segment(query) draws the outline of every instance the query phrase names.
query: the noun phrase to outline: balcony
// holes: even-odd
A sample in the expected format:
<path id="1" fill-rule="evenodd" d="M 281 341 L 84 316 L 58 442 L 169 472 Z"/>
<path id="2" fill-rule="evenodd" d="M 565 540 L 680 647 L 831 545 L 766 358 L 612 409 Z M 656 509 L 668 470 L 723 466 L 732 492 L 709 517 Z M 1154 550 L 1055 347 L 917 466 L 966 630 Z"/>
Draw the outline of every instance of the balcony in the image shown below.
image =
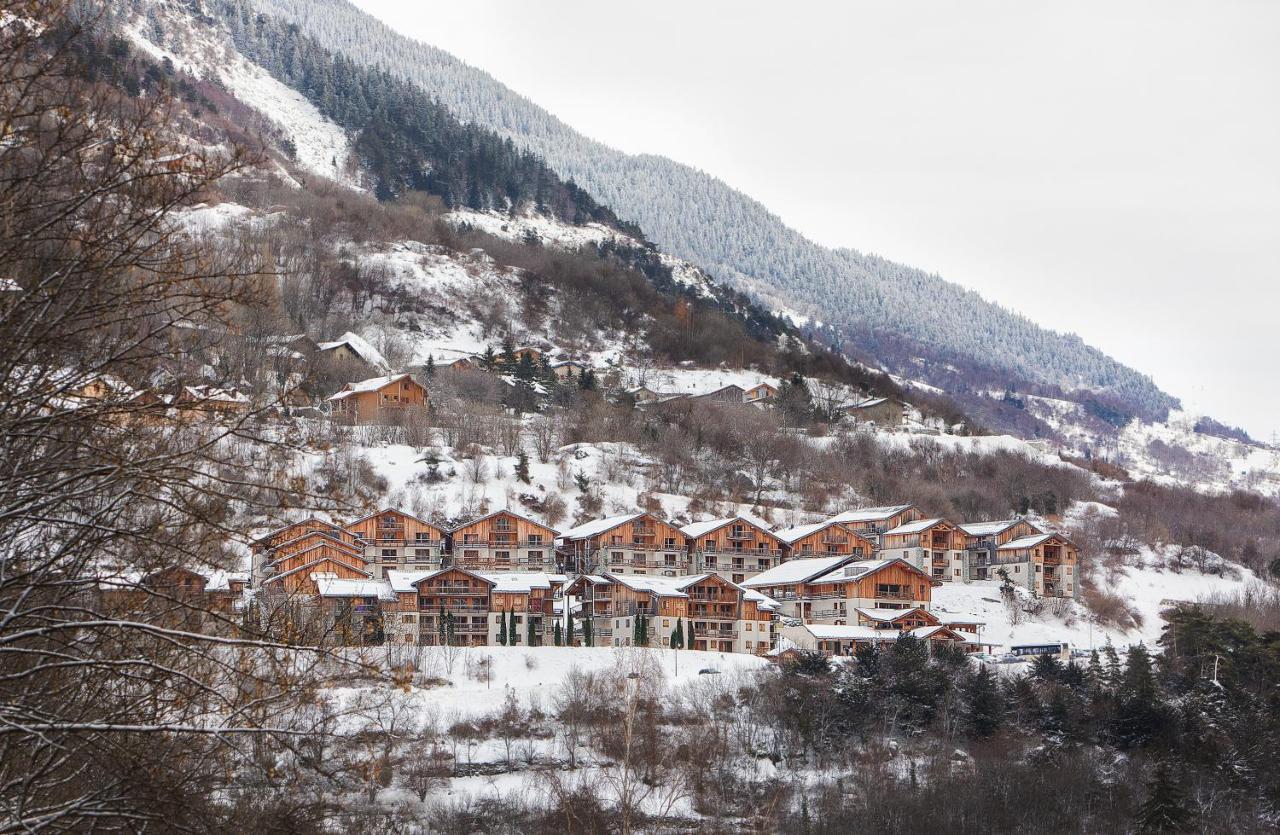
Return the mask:
<path id="1" fill-rule="evenodd" d="M 849 544 L 850 540 L 848 536 L 843 534 L 824 533 L 821 539 L 822 544 L 835 545 L 845 545 Z"/>
<path id="2" fill-rule="evenodd" d="M 486 615 L 490 612 L 487 606 L 476 607 L 474 606 L 454 606 L 446 605 L 443 609 L 443 613 L 456 615 L 460 614 L 471 615 Z M 440 606 L 419 605 L 419 613 L 426 615 L 439 614 L 441 610 Z"/>
<path id="3" fill-rule="evenodd" d="M 718 640 L 736 640 L 738 634 L 737 630 L 701 630 L 694 628 L 694 638 Z"/>

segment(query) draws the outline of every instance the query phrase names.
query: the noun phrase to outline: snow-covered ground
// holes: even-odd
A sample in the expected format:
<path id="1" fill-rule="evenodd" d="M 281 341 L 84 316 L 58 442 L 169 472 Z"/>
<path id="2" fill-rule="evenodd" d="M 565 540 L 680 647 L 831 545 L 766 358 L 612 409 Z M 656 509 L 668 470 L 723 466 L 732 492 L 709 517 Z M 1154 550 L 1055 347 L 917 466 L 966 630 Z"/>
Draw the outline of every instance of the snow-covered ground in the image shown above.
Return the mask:
<path id="1" fill-rule="evenodd" d="M 302 169 L 353 188 L 361 188 L 352 161 L 352 144 L 344 129 L 326 117 L 300 93 L 278 81 L 262 68 L 246 59 L 223 37 L 210 30 L 197 30 L 188 18 L 157 5 L 154 12 L 165 19 L 166 43 L 156 43 L 146 32 L 141 22 L 124 30 L 136 47 L 157 60 L 168 58 L 176 67 L 198 77 L 215 77 L 242 103 L 256 110 L 266 119 L 277 126 L 295 149 L 295 161 Z"/>

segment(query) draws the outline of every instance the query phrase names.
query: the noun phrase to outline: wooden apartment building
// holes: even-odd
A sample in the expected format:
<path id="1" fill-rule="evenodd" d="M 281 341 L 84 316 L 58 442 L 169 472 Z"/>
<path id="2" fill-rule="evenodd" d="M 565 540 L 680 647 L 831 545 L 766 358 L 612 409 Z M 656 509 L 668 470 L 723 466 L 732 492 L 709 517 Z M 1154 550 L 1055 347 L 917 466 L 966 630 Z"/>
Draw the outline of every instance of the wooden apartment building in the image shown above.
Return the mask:
<path id="1" fill-rule="evenodd" d="M 911 521 L 885 531 L 880 536 L 880 555 L 886 557 L 897 557 L 905 560 L 941 582 L 970 580 L 968 569 L 968 553 L 966 549 L 966 535 L 960 527 L 941 517 Z"/>
<path id="2" fill-rule="evenodd" d="M 774 534 L 782 544 L 784 560 L 804 559 L 821 556 L 870 557 L 877 548 L 877 543 L 842 523 L 829 520 L 824 522 L 800 526 L 779 531 Z"/>
<path id="3" fill-rule="evenodd" d="M 651 513 L 636 513 L 593 520 L 565 531 L 559 536 L 560 550 L 566 563 L 580 573 L 597 573 L 606 571 L 616 574 L 628 574 L 674 576 L 689 573 L 690 561 L 685 534 L 679 529 Z"/>
<path id="4" fill-rule="evenodd" d="M 788 561 L 745 582 L 745 588 L 757 591 L 778 602 L 783 616 L 815 623 L 846 624 L 851 622 L 851 612 L 858 608 L 884 608 L 905 609 L 929 606 L 933 587 L 941 583 L 912 564 L 900 559 L 859 560 L 845 556 L 831 556 Z"/>
<path id="5" fill-rule="evenodd" d="M 375 577 L 382 577 L 387 569 L 421 570 L 444 567 L 446 532 L 441 528 L 419 518 L 395 509 L 385 509 L 345 524 L 343 529 L 355 535 L 364 552 L 368 565 Z"/>
<path id="6" fill-rule="evenodd" d="M 482 571 L 509 570 L 554 572 L 556 568 L 555 529 L 509 510 L 499 510 L 456 528 L 447 535 L 452 565 L 471 570 Z"/>
<path id="7" fill-rule="evenodd" d="M 784 543 L 762 520 L 740 515 L 690 524 L 680 529 L 687 542 L 690 570 L 697 572 L 713 572 L 736 584 L 748 578 L 777 565 L 783 558 Z"/>

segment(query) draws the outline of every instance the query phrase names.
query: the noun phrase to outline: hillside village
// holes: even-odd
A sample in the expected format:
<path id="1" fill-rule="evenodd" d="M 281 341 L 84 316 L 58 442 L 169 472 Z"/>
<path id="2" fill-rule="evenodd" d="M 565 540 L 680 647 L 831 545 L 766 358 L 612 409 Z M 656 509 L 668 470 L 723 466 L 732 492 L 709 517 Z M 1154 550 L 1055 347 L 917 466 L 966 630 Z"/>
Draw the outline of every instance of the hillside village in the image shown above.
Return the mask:
<path id="1" fill-rule="evenodd" d="M 1072 338 L 1016 325 L 995 369 L 899 341 L 898 307 L 824 313 L 810 291 L 801 315 L 735 272 L 726 278 L 660 249 L 639 226 L 509 136 L 461 117 L 409 77 L 332 46 L 314 14 L 351 13 L 343 0 L 114 0 L 85 28 L 80 4 L 35 0 L 60 26 L 0 10 L 0 96 L 18 116 L 0 146 L 0 333 L 0 440 L 0 829 L 270 832 L 838 832 L 1137 831 L 1161 815 L 1219 815 L 1224 832 L 1271 831 L 1280 794 L 1275 699 L 1280 560 L 1280 452 L 1206 417 L 1180 414 L 1151 381 Z M 956 344 L 984 340 L 975 321 Z M 874 263 L 833 253 L 821 263 Z"/>

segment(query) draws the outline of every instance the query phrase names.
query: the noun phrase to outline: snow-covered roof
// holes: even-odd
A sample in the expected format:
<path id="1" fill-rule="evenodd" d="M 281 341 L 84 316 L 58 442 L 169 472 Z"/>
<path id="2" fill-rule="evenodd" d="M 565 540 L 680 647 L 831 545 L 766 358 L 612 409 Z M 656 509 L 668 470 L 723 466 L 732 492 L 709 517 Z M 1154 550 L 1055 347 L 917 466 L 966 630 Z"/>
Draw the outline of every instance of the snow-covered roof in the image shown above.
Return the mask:
<path id="1" fill-rule="evenodd" d="M 365 362 L 375 368 L 389 370 L 390 366 L 381 353 L 366 340 L 353 332 L 346 332 L 337 341 L 318 343 L 318 348 L 322 351 L 332 350 L 341 346 L 345 345 Z"/>
<path id="2" fill-rule="evenodd" d="M 1042 533 L 1013 540 L 1000 546 L 997 550 L 1001 551 L 1012 550 L 1018 550 L 1032 548 L 1058 535 L 1054 533 Z"/>
<path id="3" fill-rule="evenodd" d="M 888 402 L 888 398 L 880 397 L 857 403 L 850 404 L 844 407 L 846 409 L 860 409 L 873 407 Z"/>
<path id="4" fill-rule="evenodd" d="M 869 619 L 884 622 L 893 622 L 920 610 L 920 606 L 905 609 L 869 608 L 860 608 L 856 609 L 857 613 Z"/>
<path id="5" fill-rule="evenodd" d="M 348 384 L 348 388 L 329 397 L 330 401 L 340 400 L 355 394 L 377 391 L 389 385 L 411 377 L 407 372 L 393 375 L 386 375 Z"/>
<path id="6" fill-rule="evenodd" d="M 902 562 L 906 565 L 910 565 L 899 559 L 882 559 L 860 560 L 849 562 L 813 579 L 814 583 L 834 582 L 844 580 L 855 580 L 882 569 L 894 563 Z"/>
<path id="7" fill-rule="evenodd" d="M 681 532 L 692 538 L 697 538 L 730 524 L 739 521 L 755 527 L 765 532 L 769 532 L 769 524 L 764 520 L 749 514 L 739 514 L 734 516 L 692 523 L 681 528 Z"/>
<path id="8" fill-rule="evenodd" d="M 232 572 L 221 570 L 215 570 L 205 573 L 207 580 L 205 591 L 229 591 L 231 582 L 248 583 L 249 578 L 247 572 Z"/>
<path id="9" fill-rule="evenodd" d="M 848 640 L 853 639 L 862 640 L 867 639 L 896 640 L 896 632 L 889 629 L 890 635 L 885 631 L 866 626 L 848 624 L 842 625 L 820 624 L 805 624 L 801 626 L 819 640 Z"/>
<path id="10" fill-rule="evenodd" d="M 743 589 L 744 593 L 744 601 L 751 601 L 756 603 L 759 609 L 767 611 L 779 611 L 781 608 L 781 604 L 772 598 L 760 592 L 750 589 Z"/>
<path id="11" fill-rule="evenodd" d="M 828 521 L 845 523 L 868 522 L 886 519 L 911 508 L 913 504 L 900 504 L 902 505 L 872 507 L 862 508 L 842 513 L 830 518 Z"/>
<path id="12" fill-rule="evenodd" d="M 960 528 L 966 533 L 972 536 L 991 536 L 1002 532 L 1024 520 L 1017 518 L 1005 520 L 976 522 L 960 524 Z"/>
<path id="13" fill-rule="evenodd" d="M 812 534 L 830 526 L 835 523 L 829 521 L 822 522 L 798 526 L 774 532 L 774 536 L 784 543 L 791 544 Z"/>
<path id="14" fill-rule="evenodd" d="M 940 632 L 944 631 L 949 634 L 959 638 L 966 643 L 978 643 L 976 636 L 967 635 L 964 633 L 953 630 L 943 623 L 939 625 L 919 627 L 908 631 L 907 633 L 914 637 L 922 639 L 928 639 Z"/>
<path id="15" fill-rule="evenodd" d="M 316 581 L 317 591 L 321 597 L 375 597 L 381 600 L 391 601 L 395 599 L 395 595 L 389 582 L 385 580 L 346 579 L 327 577 L 318 577 Z"/>
<path id="16" fill-rule="evenodd" d="M 674 577 L 643 575 L 637 575 L 613 574 L 606 575 L 613 581 L 637 591 L 646 591 L 669 597 L 687 597 L 685 589 L 713 575 L 704 573 L 704 574 Z"/>
<path id="17" fill-rule="evenodd" d="M 574 527 L 562 532 L 559 537 L 566 540 L 577 539 L 586 539 L 600 534 L 644 516 L 644 513 L 637 513 L 608 517 L 593 520 Z"/>
<path id="18" fill-rule="evenodd" d="M 919 520 L 912 522 L 906 523 L 895 528 L 885 531 L 884 536 L 895 535 L 902 535 L 922 532 L 936 525 L 945 521 L 945 520 L 939 517 Z"/>
<path id="19" fill-rule="evenodd" d="M 563 585 L 567 580 L 566 575 L 541 572 L 480 572 L 480 576 L 494 583 L 493 593 L 528 593 L 535 589 L 541 589 L 550 590 L 553 585 Z"/>
<path id="20" fill-rule="evenodd" d="M 850 561 L 851 557 L 843 555 L 790 560 L 784 562 L 746 580 L 740 584 L 743 588 L 783 585 L 805 582 L 813 578 L 826 574 Z"/>
<path id="21" fill-rule="evenodd" d="M 438 569 L 419 571 L 406 571 L 390 569 L 385 572 L 387 580 L 392 590 L 397 593 L 416 592 L 416 583 L 450 569 Z"/>

